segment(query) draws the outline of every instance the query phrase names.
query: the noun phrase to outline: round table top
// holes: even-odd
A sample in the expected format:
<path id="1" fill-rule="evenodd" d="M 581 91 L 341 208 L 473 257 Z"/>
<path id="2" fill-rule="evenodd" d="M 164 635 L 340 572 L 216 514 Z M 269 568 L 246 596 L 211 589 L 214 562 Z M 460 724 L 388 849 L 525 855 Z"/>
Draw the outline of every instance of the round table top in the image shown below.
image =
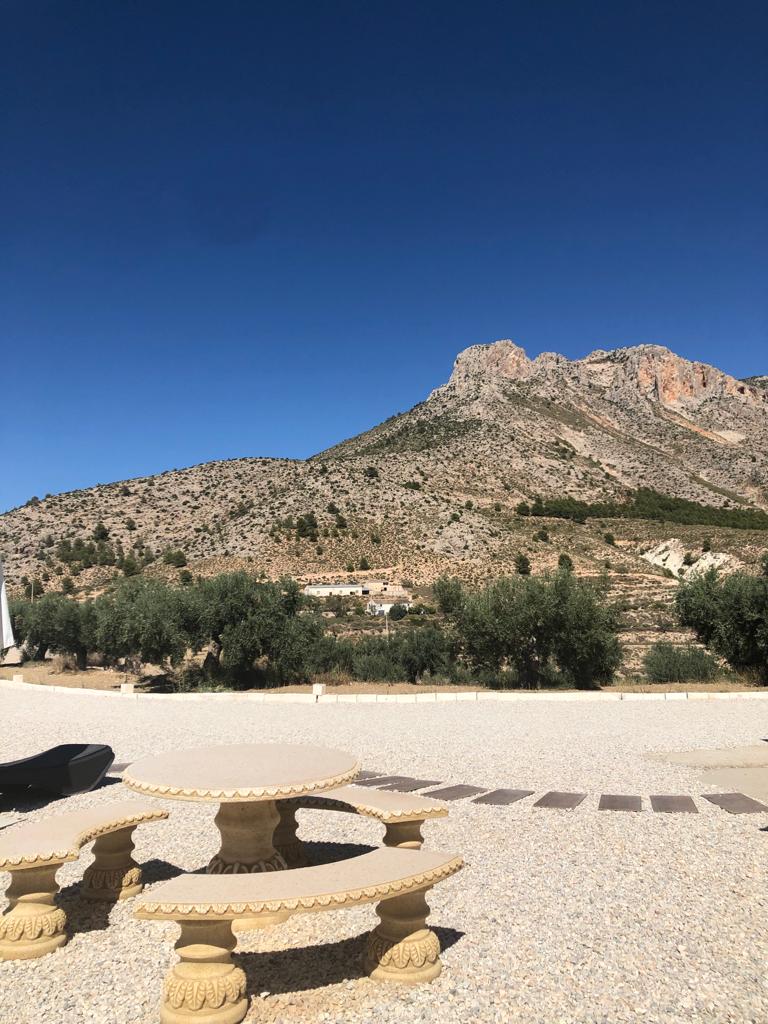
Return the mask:
<path id="1" fill-rule="evenodd" d="M 128 787 L 142 793 L 167 799 L 226 802 L 262 801 L 284 799 L 325 791 L 346 784 L 356 777 L 361 767 L 355 757 L 342 751 L 304 745 L 262 743 L 203 747 L 174 751 L 140 760 L 127 768 L 122 779 Z"/>

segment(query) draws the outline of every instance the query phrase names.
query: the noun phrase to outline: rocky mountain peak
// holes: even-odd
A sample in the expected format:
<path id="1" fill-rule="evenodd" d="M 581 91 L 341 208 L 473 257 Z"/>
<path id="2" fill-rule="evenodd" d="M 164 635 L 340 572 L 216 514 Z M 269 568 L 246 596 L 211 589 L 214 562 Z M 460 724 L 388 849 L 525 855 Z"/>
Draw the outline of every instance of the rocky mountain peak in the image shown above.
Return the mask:
<path id="1" fill-rule="evenodd" d="M 510 379 L 524 379 L 533 373 L 533 363 L 527 356 L 524 349 L 506 338 L 492 343 L 474 345 L 460 352 L 455 361 L 451 378 L 451 383 L 463 383 L 469 378 L 503 377 Z"/>

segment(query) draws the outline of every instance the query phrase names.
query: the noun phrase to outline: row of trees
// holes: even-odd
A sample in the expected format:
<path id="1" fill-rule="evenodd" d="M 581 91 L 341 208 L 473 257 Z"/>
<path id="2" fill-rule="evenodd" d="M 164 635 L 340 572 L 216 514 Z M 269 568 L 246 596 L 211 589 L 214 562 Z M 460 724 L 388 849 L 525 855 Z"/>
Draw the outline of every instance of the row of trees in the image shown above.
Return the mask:
<path id="1" fill-rule="evenodd" d="M 628 493 L 624 501 L 586 502 L 570 497 L 536 498 L 532 504 L 523 501 L 516 507 L 517 514 L 525 516 L 566 518 L 583 524 L 588 518 L 627 518 L 760 530 L 768 529 L 768 514 L 764 510 L 731 507 L 727 501 L 723 506 L 712 506 L 689 500 L 663 494 L 651 488 L 641 488 Z"/>
<path id="2" fill-rule="evenodd" d="M 438 580 L 434 590 L 446 620 L 441 626 L 412 615 L 390 637 L 370 636 L 354 642 L 327 634 L 314 602 L 304 597 L 295 581 L 259 582 L 245 573 L 228 574 L 175 589 L 159 580 L 136 577 L 120 580 L 98 598 L 80 602 L 61 594 L 49 594 L 34 602 L 15 602 L 11 608 L 18 639 L 40 657 L 47 651 L 69 654 L 84 668 L 90 653 L 98 652 L 108 664 L 124 659 L 178 668 L 190 652 L 207 651 L 203 670 L 209 678 L 243 686 L 261 681 L 292 682 L 333 670 L 364 680 L 480 679 L 500 685 L 531 687 L 565 684 L 588 689 L 609 681 L 620 661 L 617 612 L 606 600 L 604 588 L 575 578 L 567 568 L 550 577 L 521 576 L 497 580 L 478 590 L 468 590 L 458 580 Z"/>
<path id="3" fill-rule="evenodd" d="M 176 669 L 189 653 L 208 649 L 205 671 L 213 678 L 227 677 L 234 683 L 243 683 L 265 674 L 281 682 L 303 677 L 307 668 L 307 654 L 322 636 L 322 624 L 314 615 L 300 615 L 304 599 L 296 582 L 260 583 L 244 572 L 221 576 L 177 589 L 159 580 L 134 577 L 121 580 L 99 597 L 79 602 L 60 594 L 49 594 L 34 602 L 12 602 L 11 611 L 18 640 L 40 657 L 47 651 L 73 655 L 80 667 L 85 667 L 89 653 L 99 653 L 108 665 L 126 658 Z"/>

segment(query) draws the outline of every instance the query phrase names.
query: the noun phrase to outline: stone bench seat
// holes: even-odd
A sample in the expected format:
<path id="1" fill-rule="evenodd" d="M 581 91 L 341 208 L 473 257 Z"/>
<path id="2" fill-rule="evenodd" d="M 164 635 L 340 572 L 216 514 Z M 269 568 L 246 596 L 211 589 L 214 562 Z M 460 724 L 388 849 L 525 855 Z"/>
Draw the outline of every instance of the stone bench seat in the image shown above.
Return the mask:
<path id="1" fill-rule="evenodd" d="M 349 785 L 315 795 L 310 795 L 276 802 L 281 822 L 276 826 L 273 843 L 276 849 L 282 854 L 289 866 L 303 866 L 308 862 L 301 843 L 297 836 L 296 812 L 301 809 L 318 809 L 351 813 L 378 820 L 385 825 L 384 846 L 419 850 L 423 842 L 421 828 L 425 820 L 446 817 L 449 811 L 444 804 L 427 796 L 372 789 L 368 787 Z"/>
<path id="2" fill-rule="evenodd" d="M 168 812 L 152 804 L 126 799 L 66 813 L 32 823 L 12 827 L 0 833 L 0 870 L 11 873 L 11 883 L 6 893 L 10 904 L 0 920 L 0 960 L 37 958 L 66 943 L 66 914 L 55 902 L 58 886 L 55 873 L 65 863 L 77 860 L 83 847 L 93 841 L 94 862 L 84 873 L 81 895 L 88 899 L 111 902 L 137 895 L 142 889 L 141 870 L 132 857 L 133 846 L 132 833 L 138 825 L 168 818 Z"/>
<path id="3" fill-rule="evenodd" d="M 245 973 L 233 964 L 230 953 L 236 945 L 231 923 L 240 918 L 254 918 L 330 911 L 374 902 L 381 924 L 368 936 L 364 958 L 366 974 L 376 979 L 410 983 L 433 980 L 441 972 L 439 938 L 425 924 L 430 911 L 425 898 L 429 888 L 457 872 L 463 865 L 462 858 L 437 852 L 389 848 L 381 848 L 343 862 L 272 872 L 218 875 L 196 874 L 179 876 L 141 896 L 135 914 L 141 919 L 175 920 L 182 928 L 176 947 L 180 960 L 166 977 L 161 1021 L 165 1024 L 236 1024 L 245 1017 L 248 1006 Z"/>

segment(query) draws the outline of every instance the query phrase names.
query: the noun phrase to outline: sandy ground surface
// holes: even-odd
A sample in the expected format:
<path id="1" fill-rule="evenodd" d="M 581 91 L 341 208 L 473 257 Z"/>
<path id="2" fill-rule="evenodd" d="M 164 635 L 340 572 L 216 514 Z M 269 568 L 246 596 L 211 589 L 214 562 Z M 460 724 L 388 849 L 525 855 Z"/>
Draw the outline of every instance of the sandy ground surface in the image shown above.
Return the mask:
<path id="1" fill-rule="evenodd" d="M 60 672 L 49 662 L 29 663 L 20 667 L 0 668 L 0 679 L 11 679 L 20 673 L 26 682 L 42 685 L 54 685 L 74 688 L 118 690 L 123 682 L 135 682 L 135 677 L 113 669 L 90 669 L 84 672 L 72 671 Z M 368 682 L 351 681 L 343 683 L 326 682 L 327 693 L 385 693 L 398 694 L 417 693 L 436 688 L 443 692 L 464 692 L 482 689 L 479 685 L 441 685 L 437 687 L 406 683 Z M 681 692 L 727 692 L 748 691 L 749 687 L 742 681 L 725 678 L 714 682 L 702 683 L 679 683 L 655 684 L 623 682 L 606 688 L 610 692 L 628 692 L 657 693 L 662 691 Z M 312 684 L 299 684 L 271 689 L 272 693 L 311 692 Z M 149 681 L 138 684 L 139 690 L 148 687 Z"/>
<path id="2" fill-rule="evenodd" d="M 214 742 L 276 741 L 321 743 L 358 754 L 367 768 L 455 783 L 533 789 L 537 794 L 507 808 L 452 802 L 448 819 L 425 826 L 427 846 L 465 855 L 467 869 L 432 891 L 432 922 L 444 947 L 444 973 L 431 985 L 408 989 L 374 983 L 361 976 L 359 961 L 366 932 L 377 922 L 371 907 L 294 918 L 271 930 L 240 934 L 237 957 L 247 974 L 252 1001 L 247 1021 L 397 1022 L 447 1024 L 519 1021 L 528 1024 L 682 1023 L 763 1024 L 768 1018 L 768 860 L 766 853 L 768 814 L 731 816 L 699 797 L 718 788 L 702 780 L 702 767 L 651 758 L 648 753 L 760 746 L 768 734 L 767 707 L 761 701 L 579 704 L 269 705 L 122 702 L 84 695 L 0 690 L 4 758 L 12 759 L 57 742 L 82 740 L 111 743 L 121 763 L 164 750 Z M 174 958 L 175 925 L 134 919 L 131 900 L 108 910 L 89 908 L 78 899 L 77 884 L 91 857 L 86 853 L 59 872 L 72 938 L 66 947 L 39 961 L 0 964 L 0 1022 L 11 1024 L 146 1024 L 157 1021 L 162 978 Z M 204 865 L 217 849 L 213 805 L 169 802 L 170 820 L 137 831 L 137 859 L 146 863 L 149 883 Z M 318 860 L 352 855 L 380 842 L 381 828 L 372 821 L 314 811 L 301 814 L 301 834 Z M 119 783 L 29 812 L 28 819 L 129 795 Z M 585 791 L 587 799 L 573 812 L 534 808 L 533 800 L 549 789 Z M 647 796 L 658 794 L 694 794 L 699 814 L 651 813 Z M 640 814 L 598 811 L 599 793 L 642 794 L 645 808 Z M 0 814 L 0 827 L 23 816 L 7 799 Z"/>

